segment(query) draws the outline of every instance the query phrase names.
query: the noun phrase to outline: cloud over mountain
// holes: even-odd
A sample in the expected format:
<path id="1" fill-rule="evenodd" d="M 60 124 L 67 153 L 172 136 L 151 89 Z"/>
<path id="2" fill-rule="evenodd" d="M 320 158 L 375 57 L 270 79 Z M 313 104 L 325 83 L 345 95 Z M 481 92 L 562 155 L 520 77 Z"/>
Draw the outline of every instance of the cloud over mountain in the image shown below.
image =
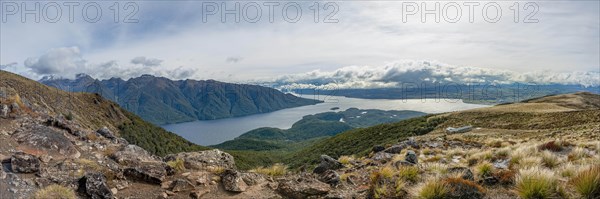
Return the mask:
<path id="1" fill-rule="evenodd" d="M 588 72 L 580 72 L 560 73 L 544 71 L 521 73 L 512 71 L 484 68 L 464 66 L 456 66 L 434 61 L 424 61 L 402 60 L 389 63 L 382 66 L 351 66 L 343 67 L 333 71 L 325 71 L 317 70 L 300 74 L 286 75 L 275 79 L 274 82 L 277 87 L 290 89 L 299 88 L 339 89 L 356 88 L 372 88 L 395 87 L 401 86 L 404 83 L 432 83 L 481 84 L 498 84 L 521 83 L 550 84 L 558 84 L 592 86 L 600 86 L 600 72 L 596 71 Z"/>
<path id="2" fill-rule="evenodd" d="M 158 66 L 164 61 L 162 60 L 152 58 L 148 58 L 144 56 L 138 56 L 140 57 L 136 57 L 133 59 L 131 61 L 132 64 L 140 64 L 146 66 L 152 67 L 153 66 Z"/>

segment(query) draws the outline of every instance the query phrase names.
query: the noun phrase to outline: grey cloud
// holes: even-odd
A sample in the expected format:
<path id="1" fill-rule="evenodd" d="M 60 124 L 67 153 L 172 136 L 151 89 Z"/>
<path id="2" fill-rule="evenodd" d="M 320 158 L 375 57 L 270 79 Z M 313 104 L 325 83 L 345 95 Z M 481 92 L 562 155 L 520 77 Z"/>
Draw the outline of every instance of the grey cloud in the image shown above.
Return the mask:
<path id="1" fill-rule="evenodd" d="M 42 75 L 55 74 L 75 74 L 74 71 L 80 70 L 86 68 L 87 63 L 82 58 L 78 47 L 64 47 L 60 48 L 53 48 L 48 51 L 43 55 L 39 57 L 31 57 L 25 60 L 24 65 L 35 73 Z"/>
<path id="2" fill-rule="evenodd" d="M 226 62 L 229 63 L 237 63 L 243 60 L 243 57 L 227 57 Z"/>
<path id="3" fill-rule="evenodd" d="M 0 64 L 0 70 L 2 70 L 10 68 L 17 66 L 17 64 L 18 63 L 15 62 L 11 63 L 3 65 Z"/>
<path id="4" fill-rule="evenodd" d="M 133 64 L 140 64 L 146 66 L 150 66 L 150 67 L 154 66 L 158 66 L 164 61 L 162 60 L 161 60 L 153 58 L 148 58 L 144 56 L 140 56 L 132 59 L 131 62 Z"/>

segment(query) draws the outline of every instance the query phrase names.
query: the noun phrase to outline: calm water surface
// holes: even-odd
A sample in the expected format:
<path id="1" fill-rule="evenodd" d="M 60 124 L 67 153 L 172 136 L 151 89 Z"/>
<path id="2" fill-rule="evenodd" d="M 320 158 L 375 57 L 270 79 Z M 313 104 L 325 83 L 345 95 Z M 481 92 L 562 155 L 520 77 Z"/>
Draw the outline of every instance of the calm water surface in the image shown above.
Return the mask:
<path id="1" fill-rule="evenodd" d="M 164 125 L 162 127 L 181 136 L 190 141 L 200 145 L 212 145 L 221 143 L 225 141 L 230 140 L 248 131 L 261 127 L 273 127 L 285 129 L 290 128 L 292 124 L 307 115 L 331 111 L 330 109 L 334 107 L 340 107 L 339 111 L 354 107 L 361 109 L 402 110 L 410 110 L 428 113 L 436 113 L 456 111 L 484 107 L 487 105 L 470 104 L 464 103 L 460 100 L 450 99 L 418 99 L 400 100 L 378 99 L 364 99 L 340 97 L 336 96 L 323 99 L 325 102 L 319 104 L 286 109 L 268 113 L 240 117 L 215 120 L 196 121 L 183 123 Z"/>

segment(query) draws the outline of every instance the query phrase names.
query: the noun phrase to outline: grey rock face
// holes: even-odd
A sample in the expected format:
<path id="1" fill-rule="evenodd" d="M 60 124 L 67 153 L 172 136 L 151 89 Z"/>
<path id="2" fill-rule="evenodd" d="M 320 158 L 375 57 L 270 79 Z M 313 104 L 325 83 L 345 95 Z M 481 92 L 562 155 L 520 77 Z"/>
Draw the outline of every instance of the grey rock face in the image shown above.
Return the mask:
<path id="1" fill-rule="evenodd" d="M 374 146 L 372 150 L 374 153 L 375 153 L 385 150 L 385 147 L 378 145 L 379 146 Z"/>
<path id="2" fill-rule="evenodd" d="M 394 154 L 399 154 L 405 147 L 401 145 L 396 145 L 392 146 L 384 150 L 384 152 Z"/>
<path id="3" fill-rule="evenodd" d="M 154 184 L 161 184 L 165 178 L 167 174 L 166 169 L 166 164 L 162 162 L 144 162 L 139 165 L 135 167 L 131 167 L 124 169 L 123 174 L 129 179 Z"/>
<path id="4" fill-rule="evenodd" d="M 49 127 L 41 125 L 32 125 L 24 130 L 16 133 L 11 136 L 18 141 L 21 146 L 26 146 L 32 149 L 42 151 L 53 155 L 58 155 L 66 157 L 74 158 L 78 158 L 80 155 L 80 153 L 68 138 L 61 133 Z"/>
<path id="5" fill-rule="evenodd" d="M 3 104 L 2 104 L 0 108 L 0 117 L 4 117 L 4 118 L 8 117 L 9 109 L 7 105 Z"/>
<path id="6" fill-rule="evenodd" d="M 14 154 L 11 158 L 11 168 L 13 172 L 22 173 L 31 173 L 38 172 L 40 169 L 40 160 L 36 157 L 32 155 L 20 153 L 21 154 Z"/>
<path id="7" fill-rule="evenodd" d="M 104 127 L 98 130 L 97 131 L 98 134 L 106 138 L 110 139 L 114 139 L 116 138 L 112 132 L 106 127 Z"/>
<path id="8" fill-rule="evenodd" d="M 166 156 L 164 159 L 165 162 L 169 161 L 173 161 L 177 159 L 182 159 L 184 162 L 184 166 L 189 169 L 193 169 L 200 170 L 204 169 L 209 166 L 215 166 L 222 167 L 228 169 L 235 169 L 235 162 L 233 156 L 225 152 L 221 151 L 217 149 L 212 150 L 208 150 L 199 152 L 190 152 L 174 154 Z"/>
<path id="9" fill-rule="evenodd" d="M 112 155 L 112 158 L 118 163 L 126 165 L 139 165 L 141 161 L 142 162 L 144 162 L 161 161 L 154 157 L 148 152 L 142 148 L 138 146 L 134 145 L 127 145 L 120 150 L 116 152 Z"/>
<path id="10" fill-rule="evenodd" d="M 381 151 L 383 152 L 379 152 L 375 154 L 372 158 L 374 160 L 382 162 L 386 162 L 390 160 L 391 158 L 392 160 L 392 154 L 388 153 Z"/>
<path id="11" fill-rule="evenodd" d="M 320 174 L 319 175 L 318 177 L 319 181 L 332 185 L 337 185 L 340 181 L 340 177 L 338 173 L 332 170 L 328 170 Z"/>
<path id="12" fill-rule="evenodd" d="M 321 161 L 319 165 L 313 170 L 313 173 L 322 173 L 328 170 L 333 170 L 338 169 L 343 167 L 343 166 L 340 162 L 333 158 L 327 155 L 321 155 Z"/>
<path id="13" fill-rule="evenodd" d="M 405 160 L 406 161 L 411 163 L 416 164 L 418 163 L 418 159 L 416 153 L 414 151 L 410 150 L 409 150 L 406 155 Z"/>
<path id="14" fill-rule="evenodd" d="M 227 168 L 222 175 L 222 182 L 225 189 L 225 190 L 235 192 L 244 192 L 247 188 L 248 186 L 242 178 L 242 175 L 238 172 L 234 170 L 228 169 Z"/>
<path id="15" fill-rule="evenodd" d="M 301 178 L 299 179 L 284 179 L 280 180 L 278 186 L 276 190 L 281 194 L 288 198 L 295 199 L 302 199 L 312 197 L 316 197 L 324 195 L 328 193 L 331 189 L 329 185 L 327 184 L 311 178 Z"/>
<path id="16" fill-rule="evenodd" d="M 87 194 L 90 198 L 95 199 L 111 199 L 113 198 L 113 194 L 109 187 L 108 187 L 106 178 L 103 174 L 99 173 L 88 173 L 83 177 L 81 178 L 80 183 L 80 189 L 84 189 L 82 191 Z"/>

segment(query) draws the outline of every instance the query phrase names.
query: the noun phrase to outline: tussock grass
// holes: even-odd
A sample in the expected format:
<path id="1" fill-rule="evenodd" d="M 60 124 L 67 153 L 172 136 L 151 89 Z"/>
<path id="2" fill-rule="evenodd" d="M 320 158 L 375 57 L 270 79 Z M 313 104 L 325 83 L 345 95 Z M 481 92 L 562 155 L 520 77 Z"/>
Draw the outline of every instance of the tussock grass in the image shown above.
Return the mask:
<path id="1" fill-rule="evenodd" d="M 588 157 L 588 155 L 585 148 L 579 147 L 574 147 L 570 153 L 569 153 L 568 157 L 569 161 L 575 161 Z"/>
<path id="2" fill-rule="evenodd" d="M 560 164 L 561 162 L 560 158 L 556 155 L 553 153 L 549 151 L 543 151 L 540 156 L 541 157 L 541 161 L 544 166 L 550 168 L 550 169 L 554 168 Z"/>
<path id="3" fill-rule="evenodd" d="M 75 199 L 76 197 L 75 192 L 71 189 L 55 184 L 47 186 L 43 189 L 39 190 L 34 194 L 33 199 Z"/>
<path id="4" fill-rule="evenodd" d="M 475 172 L 478 177 L 482 178 L 493 175 L 494 169 L 494 168 L 492 164 L 488 162 L 484 162 L 479 164 L 475 167 Z"/>
<path id="5" fill-rule="evenodd" d="M 441 175 L 449 173 L 448 172 L 448 166 L 447 164 L 437 163 L 427 163 L 423 165 L 423 170 L 427 171 L 428 172 L 439 174 Z"/>
<path id="6" fill-rule="evenodd" d="M 548 151 L 558 152 L 563 150 L 563 147 L 561 143 L 559 142 L 554 141 L 550 141 L 550 142 L 545 143 L 538 146 L 538 149 L 541 151 L 547 150 Z"/>
<path id="7" fill-rule="evenodd" d="M 172 168 L 177 172 L 179 173 L 185 171 L 186 169 L 184 165 L 184 160 L 180 158 L 178 158 L 175 160 L 167 162 L 167 165 Z"/>
<path id="8" fill-rule="evenodd" d="M 338 160 L 341 163 L 345 165 L 351 164 L 355 159 L 354 156 L 340 156 Z"/>
<path id="9" fill-rule="evenodd" d="M 516 167 L 516 168 L 521 169 L 525 169 L 529 168 L 536 167 L 542 164 L 542 159 L 539 157 L 534 156 L 531 156 L 521 159 Z"/>
<path id="10" fill-rule="evenodd" d="M 380 176 L 384 178 L 389 179 L 393 178 L 396 172 L 394 168 L 390 166 L 384 166 L 386 167 L 382 167 L 379 171 Z"/>
<path id="11" fill-rule="evenodd" d="M 255 169 L 251 170 L 251 172 L 254 172 L 266 175 L 273 176 L 281 176 L 286 174 L 287 172 L 288 167 L 285 165 L 278 163 L 268 167 L 259 167 Z"/>
<path id="12" fill-rule="evenodd" d="M 557 168 L 558 174 L 562 177 L 571 177 L 575 175 L 578 171 L 578 169 L 575 165 L 570 162 L 568 162 L 564 164 Z"/>
<path id="13" fill-rule="evenodd" d="M 545 199 L 554 198 L 560 195 L 558 188 L 558 181 L 554 174 L 551 170 L 543 169 L 538 167 L 534 167 L 528 169 L 520 170 L 516 177 L 515 184 L 515 193 L 524 199 Z"/>
<path id="14" fill-rule="evenodd" d="M 414 183 L 418 181 L 419 180 L 420 172 L 419 168 L 418 168 L 414 166 L 404 166 L 399 169 L 398 170 L 398 175 L 401 179 Z"/>
<path id="15" fill-rule="evenodd" d="M 577 193 L 581 198 L 590 199 L 600 198 L 600 164 L 591 166 L 587 169 L 583 169 L 570 179 L 570 183 L 574 188 Z"/>
<path id="16" fill-rule="evenodd" d="M 426 199 L 439 199 L 446 198 L 450 190 L 449 186 L 448 185 L 445 181 L 438 179 L 434 178 L 430 178 L 416 188 L 415 193 L 415 198 Z"/>

